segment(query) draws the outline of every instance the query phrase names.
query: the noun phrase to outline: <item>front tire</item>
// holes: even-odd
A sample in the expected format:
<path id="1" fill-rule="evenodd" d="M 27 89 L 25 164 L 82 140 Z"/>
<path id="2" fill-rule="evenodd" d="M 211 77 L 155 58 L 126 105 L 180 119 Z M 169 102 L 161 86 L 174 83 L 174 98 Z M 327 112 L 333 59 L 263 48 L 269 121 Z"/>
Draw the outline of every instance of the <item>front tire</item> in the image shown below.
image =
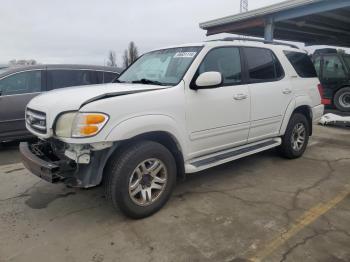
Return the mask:
<path id="1" fill-rule="evenodd" d="M 176 163 L 173 156 L 166 147 L 160 144 L 152 141 L 140 141 L 124 147 L 118 155 L 118 153 L 112 157 L 107 167 L 105 188 L 107 198 L 111 200 L 115 208 L 119 208 L 126 216 L 136 219 L 143 218 L 152 215 L 163 207 L 169 199 L 176 183 Z"/>
<path id="2" fill-rule="evenodd" d="M 337 91 L 334 97 L 334 104 L 336 108 L 340 111 L 345 112 L 350 112 L 350 87 L 346 87 Z"/>
<path id="3" fill-rule="evenodd" d="M 279 149 L 282 156 L 289 159 L 293 159 L 301 157 L 304 153 L 306 149 L 309 140 L 310 128 L 309 123 L 305 115 L 298 113 L 292 114 L 292 116 L 288 124 L 285 134 L 282 138 L 282 143 Z"/>

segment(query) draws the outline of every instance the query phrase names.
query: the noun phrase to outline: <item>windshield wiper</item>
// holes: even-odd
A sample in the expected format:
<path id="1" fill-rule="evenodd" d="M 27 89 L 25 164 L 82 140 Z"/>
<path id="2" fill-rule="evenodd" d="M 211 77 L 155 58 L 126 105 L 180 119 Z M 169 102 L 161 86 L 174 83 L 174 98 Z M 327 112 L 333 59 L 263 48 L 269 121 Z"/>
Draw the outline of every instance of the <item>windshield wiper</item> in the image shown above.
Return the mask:
<path id="1" fill-rule="evenodd" d="M 130 83 L 134 83 L 149 84 L 160 85 L 164 86 L 165 84 L 158 81 L 148 79 L 142 78 L 143 79 L 133 81 Z"/>

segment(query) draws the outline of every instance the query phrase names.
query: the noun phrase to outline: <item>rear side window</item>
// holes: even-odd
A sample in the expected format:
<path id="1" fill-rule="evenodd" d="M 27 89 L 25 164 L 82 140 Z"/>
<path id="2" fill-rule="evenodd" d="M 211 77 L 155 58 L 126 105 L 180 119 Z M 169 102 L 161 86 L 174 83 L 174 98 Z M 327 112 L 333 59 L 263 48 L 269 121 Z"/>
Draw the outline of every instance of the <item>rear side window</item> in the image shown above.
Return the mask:
<path id="1" fill-rule="evenodd" d="M 252 48 L 243 48 L 245 53 L 247 64 L 248 75 L 251 80 L 255 82 L 262 82 L 275 81 L 281 79 L 284 75 L 283 69 L 280 63 L 276 57 L 271 50 L 262 48 Z"/>
<path id="2" fill-rule="evenodd" d="M 346 78 L 345 68 L 344 67 L 339 57 L 337 56 L 324 56 L 323 63 L 323 78 L 329 79 L 330 78 L 339 79 Z"/>
<path id="3" fill-rule="evenodd" d="M 222 48 L 216 48 L 210 51 L 204 59 L 202 63 L 199 68 L 198 73 L 201 74 L 205 72 L 215 71 L 221 73 L 223 78 L 223 85 L 232 85 L 241 83 L 241 69 L 240 52 L 238 48 L 234 47 L 224 47 Z"/>
<path id="4" fill-rule="evenodd" d="M 74 86 L 89 85 L 98 83 L 97 82 L 97 78 L 96 73 L 95 71 L 81 70 L 48 70 L 47 73 L 48 88 L 49 90 L 67 87 Z"/>
<path id="5" fill-rule="evenodd" d="M 317 74 L 314 65 L 311 60 L 309 56 L 305 53 L 296 52 L 290 51 L 284 51 L 285 54 L 288 59 L 299 76 L 303 78 L 312 78 L 317 77 Z"/>

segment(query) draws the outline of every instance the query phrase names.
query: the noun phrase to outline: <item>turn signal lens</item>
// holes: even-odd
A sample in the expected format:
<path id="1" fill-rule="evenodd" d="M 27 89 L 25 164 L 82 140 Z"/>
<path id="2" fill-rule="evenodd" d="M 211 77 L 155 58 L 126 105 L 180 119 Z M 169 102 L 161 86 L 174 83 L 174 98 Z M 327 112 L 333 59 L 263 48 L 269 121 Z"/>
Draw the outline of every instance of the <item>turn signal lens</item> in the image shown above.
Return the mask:
<path id="1" fill-rule="evenodd" d="M 90 115 L 86 115 L 85 122 L 88 125 L 95 124 L 99 124 L 104 122 L 106 118 L 104 115 L 96 114 L 88 114 Z"/>
<path id="2" fill-rule="evenodd" d="M 72 133 L 72 137 L 88 137 L 96 135 L 100 130 L 104 127 L 108 120 L 108 115 L 101 113 L 78 113 L 75 119 L 73 126 Z"/>
<path id="3" fill-rule="evenodd" d="M 98 131 L 98 127 L 94 125 L 86 125 L 88 126 L 84 126 L 80 128 L 80 133 L 85 136 L 88 136 L 93 134 L 97 132 Z"/>

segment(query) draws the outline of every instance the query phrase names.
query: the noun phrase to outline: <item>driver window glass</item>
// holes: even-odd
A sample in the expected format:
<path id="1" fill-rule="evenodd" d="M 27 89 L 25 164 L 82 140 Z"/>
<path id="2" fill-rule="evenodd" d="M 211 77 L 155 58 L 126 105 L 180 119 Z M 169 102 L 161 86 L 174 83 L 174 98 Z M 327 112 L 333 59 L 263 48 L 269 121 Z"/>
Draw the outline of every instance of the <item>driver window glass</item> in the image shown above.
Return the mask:
<path id="1" fill-rule="evenodd" d="M 42 79 L 42 71 L 37 70 L 35 71 L 30 71 L 18 73 L 7 77 L 1 80 L 0 81 L 0 90 L 2 91 L 2 95 L 12 95 L 29 93 L 40 92 L 42 91 L 42 85 L 41 87 L 42 82 L 41 77 Z"/>
<path id="2" fill-rule="evenodd" d="M 335 56 L 326 56 L 324 57 L 323 70 L 323 78 L 345 78 L 346 76 L 342 62 L 340 61 L 339 57 Z"/>
<path id="3" fill-rule="evenodd" d="M 238 48 L 232 47 L 228 47 L 230 48 L 224 47 L 226 48 L 217 48 L 210 51 L 205 58 L 199 68 L 198 72 L 201 74 L 205 72 L 209 72 L 213 71 L 221 73 L 223 78 L 223 85 L 232 85 L 241 83 L 242 79 L 241 63 L 240 56 L 240 52 Z"/>

